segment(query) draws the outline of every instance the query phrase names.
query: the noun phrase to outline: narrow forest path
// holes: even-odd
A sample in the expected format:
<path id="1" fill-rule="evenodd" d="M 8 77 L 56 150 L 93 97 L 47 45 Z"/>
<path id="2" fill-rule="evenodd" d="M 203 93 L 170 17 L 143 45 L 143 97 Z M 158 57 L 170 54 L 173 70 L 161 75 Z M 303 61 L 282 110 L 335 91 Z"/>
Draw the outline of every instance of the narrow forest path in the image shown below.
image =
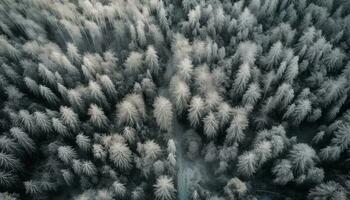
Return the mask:
<path id="1" fill-rule="evenodd" d="M 174 113 L 172 132 L 172 136 L 175 142 L 176 146 L 176 150 L 177 180 L 177 200 L 190 200 L 190 189 L 191 175 L 194 174 L 192 169 L 188 167 L 188 163 L 185 159 L 183 144 L 184 139 L 183 137 L 186 130 L 178 121 L 175 112 Z M 175 71 L 171 64 L 168 64 L 165 71 L 164 76 L 164 82 L 169 83 L 171 78 Z M 173 102 L 171 98 L 169 89 L 169 85 L 158 88 L 158 94 L 167 98 Z"/>
<path id="2" fill-rule="evenodd" d="M 204 160 L 201 158 L 194 160 L 187 159 L 186 152 L 184 145 L 187 138 L 185 136 L 186 129 L 178 120 L 176 116 L 174 116 L 173 121 L 172 134 L 172 138 L 174 139 L 176 146 L 177 175 L 177 200 L 191 200 L 191 194 L 193 186 L 196 185 L 199 181 L 206 182 L 210 182 L 210 176 L 206 167 Z M 163 96 L 170 99 L 168 87 L 160 87 L 159 90 L 159 95 Z"/>
<path id="3" fill-rule="evenodd" d="M 189 200 L 190 194 L 189 190 L 190 186 L 190 175 L 194 173 L 189 172 L 193 170 L 187 167 L 187 162 L 185 159 L 184 151 L 183 149 L 183 145 L 182 145 L 184 140 L 183 136 L 185 132 L 185 128 L 179 123 L 175 115 L 173 119 L 172 136 L 176 145 L 176 150 L 177 172 L 177 199 L 180 200 Z M 161 87 L 158 92 L 160 96 L 163 96 L 169 99 L 170 99 L 170 97 L 168 87 Z"/>
<path id="4" fill-rule="evenodd" d="M 173 133 L 175 138 L 177 151 L 177 178 L 178 200 L 190 200 L 191 198 L 192 189 L 200 182 L 202 183 L 206 183 L 210 182 L 211 176 L 202 157 L 199 157 L 194 160 L 190 160 L 186 155 L 186 148 L 184 147 L 185 141 L 188 139 L 185 134 L 186 130 L 184 126 L 179 123 L 177 119 L 175 119 L 173 125 Z"/>
<path id="5" fill-rule="evenodd" d="M 176 146 L 177 177 L 177 200 L 190 200 L 193 186 L 196 185 L 199 181 L 204 182 L 210 182 L 210 176 L 207 169 L 203 158 L 199 158 L 195 160 L 191 160 L 187 158 L 186 153 L 186 147 L 184 146 L 186 139 L 185 133 L 187 129 L 184 125 L 179 122 L 174 109 L 174 113 L 172 131 L 172 138 L 174 139 Z M 170 60 L 166 68 L 163 79 L 164 83 L 169 83 L 172 77 L 176 71 Z M 158 89 L 158 94 L 167 98 L 173 103 L 170 93 L 169 89 L 169 85 L 165 85 Z"/>
<path id="6" fill-rule="evenodd" d="M 188 200 L 189 198 L 189 187 L 190 178 L 188 172 L 188 168 L 184 165 L 186 162 L 184 159 L 184 154 L 182 145 L 183 143 L 183 138 L 182 136 L 185 131 L 184 131 L 183 127 L 179 124 L 177 120 L 175 118 L 173 126 L 173 131 L 176 143 L 177 153 L 177 180 L 178 200 Z"/>

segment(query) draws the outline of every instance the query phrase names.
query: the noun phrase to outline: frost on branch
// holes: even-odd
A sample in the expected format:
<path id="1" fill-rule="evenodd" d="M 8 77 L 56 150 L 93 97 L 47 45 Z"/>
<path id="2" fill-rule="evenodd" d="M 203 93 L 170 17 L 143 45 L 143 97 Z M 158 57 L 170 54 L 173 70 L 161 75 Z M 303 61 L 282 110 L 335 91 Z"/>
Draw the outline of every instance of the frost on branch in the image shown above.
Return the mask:
<path id="1" fill-rule="evenodd" d="M 151 199 L 167 200 L 178 199 L 209 200 L 240 199 L 288 199 L 303 200 L 350 199 L 349 157 L 350 153 L 350 113 L 349 109 L 350 79 L 349 39 L 350 35 L 350 3 L 346 0 L 262 0 L 208 1 L 130 0 L 126 1 L 104 0 L 33 0 L 21 1 L 1 0 L 0 8 L 0 199 L 56 199 L 97 200 L 126 199 L 136 200 Z"/>
<path id="2" fill-rule="evenodd" d="M 173 118 L 173 110 L 171 102 L 166 98 L 161 96 L 156 98 L 153 105 L 154 109 L 153 113 L 157 123 L 160 128 L 164 130 L 168 130 L 171 129 L 171 126 Z"/>
<path id="3" fill-rule="evenodd" d="M 163 200 L 171 200 L 175 198 L 175 194 L 176 190 L 174 186 L 173 181 L 172 179 L 166 176 L 160 176 L 157 180 L 155 185 L 154 186 L 154 193 L 156 197 L 156 199 Z"/>

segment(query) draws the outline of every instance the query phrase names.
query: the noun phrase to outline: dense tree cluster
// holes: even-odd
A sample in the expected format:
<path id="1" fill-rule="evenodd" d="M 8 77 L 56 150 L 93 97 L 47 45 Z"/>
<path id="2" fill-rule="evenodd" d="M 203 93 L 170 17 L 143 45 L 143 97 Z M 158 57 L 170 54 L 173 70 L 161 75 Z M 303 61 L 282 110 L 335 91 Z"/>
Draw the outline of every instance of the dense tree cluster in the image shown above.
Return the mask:
<path id="1" fill-rule="evenodd" d="M 174 0 L 1 0 L 0 8 L 0 199 L 53 199 L 98 200 L 124 199 L 139 200 L 146 199 L 169 200 L 177 199 L 210 200 L 298 199 L 321 200 L 331 199 L 342 200 L 350 199 L 350 98 L 350 59 L 349 55 L 350 35 L 350 2 L 346 0 Z M 182 185 L 184 162 L 196 163 L 208 174 L 198 170 L 190 176 L 201 174 L 199 180 L 191 179 Z"/>

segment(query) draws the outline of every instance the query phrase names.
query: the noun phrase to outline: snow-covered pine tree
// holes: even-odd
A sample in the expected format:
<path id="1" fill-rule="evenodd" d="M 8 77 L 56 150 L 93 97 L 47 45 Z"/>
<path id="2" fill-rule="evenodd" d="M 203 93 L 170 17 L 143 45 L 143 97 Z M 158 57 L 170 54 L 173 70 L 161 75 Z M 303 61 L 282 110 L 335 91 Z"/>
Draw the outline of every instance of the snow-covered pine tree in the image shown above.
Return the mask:
<path id="1" fill-rule="evenodd" d="M 161 176 L 159 177 L 158 177 L 155 185 L 154 186 L 154 192 L 156 199 L 163 200 L 171 200 L 175 198 L 175 194 L 176 190 L 174 186 L 172 178 L 170 178 L 167 176 Z"/>
<path id="2" fill-rule="evenodd" d="M 154 109 L 154 116 L 159 127 L 164 130 L 170 130 L 173 118 L 173 110 L 171 102 L 166 98 L 161 96 L 156 98 L 153 105 Z"/>

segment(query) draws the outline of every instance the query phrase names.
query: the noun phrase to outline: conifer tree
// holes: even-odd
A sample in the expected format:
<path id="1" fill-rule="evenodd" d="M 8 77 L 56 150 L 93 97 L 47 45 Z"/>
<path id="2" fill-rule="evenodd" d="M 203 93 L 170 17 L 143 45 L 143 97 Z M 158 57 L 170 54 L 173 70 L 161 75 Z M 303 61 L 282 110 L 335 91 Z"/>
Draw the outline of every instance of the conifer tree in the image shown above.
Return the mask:
<path id="1" fill-rule="evenodd" d="M 61 116 L 60 118 L 64 124 L 65 125 L 74 130 L 78 128 L 79 122 L 78 116 L 77 115 L 71 108 L 63 106 L 60 107 L 60 112 Z"/>
<path id="2" fill-rule="evenodd" d="M 187 108 L 189 99 L 190 99 L 190 90 L 189 86 L 185 82 L 181 80 L 176 77 L 174 77 L 171 81 L 170 86 L 172 99 L 174 99 L 174 103 L 176 110 L 178 114 L 182 114 L 183 111 Z"/>
<path id="3" fill-rule="evenodd" d="M 242 63 L 244 64 L 240 65 L 239 69 L 236 75 L 236 77 L 232 86 L 233 88 L 234 95 L 238 95 L 240 96 L 245 91 L 249 81 L 251 77 L 251 70 L 250 66 L 246 63 Z"/>
<path id="4" fill-rule="evenodd" d="M 340 200 L 344 200 L 347 198 L 345 193 L 345 189 L 339 184 L 333 181 L 328 181 L 330 182 L 322 183 L 312 189 L 311 189 L 307 197 L 311 200 L 322 199 L 333 199 L 335 198 Z"/>
<path id="5" fill-rule="evenodd" d="M 176 190 L 174 186 L 173 181 L 172 179 L 166 176 L 160 176 L 157 180 L 156 184 L 154 186 L 154 193 L 156 197 L 156 199 L 163 200 L 171 200 L 175 198 L 175 194 Z"/>
<path id="6" fill-rule="evenodd" d="M 113 144 L 112 145 L 109 149 L 109 157 L 116 167 L 123 170 L 127 170 L 127 169 L 131 168 L 132 154 L 129 148 L 126 144 L 119 142 L 117 142 Z"/>
<path id="7" fill-rule="evenodd" d="M 76 142 L 79 148 L 84 151 L 88 151 L 90 149 L 91 145 L 91 143 L 89 137 L 83 134 L 78 134 L 76 137 Z"/>
<path id="8" fill-rule="evenodd" d="M 91 104 L 89 109 L 88 111 L 89 117 L 90 115 L 90 120 L 95 126 L 99 128 L 103 128 L 107 126 L 108 122 L 108 120 L 103 111 L 103 110 L 96 105 L 95 104 Z"/>
<path id="9" fill-rule="evenodd" d="M 147 47 L 147 50 L 145 54 L 145 61 L 148 66 L 150 70 L 154 75 L 158 75 L 160 69 L 159 62 L 159 58 L 157 54 L 157 52 L 154 48 L 154 47 L 150 45 L 150 46 Z"/>
<path id="10" fill-rule="evenodd" d="M 191 125 L 195 127 L 198 126 L 205 112 L 205 106 L 204 102 L 200 96 L 195 96 L 191 99 L 190 103 L 188 111 L 189 111 L 188 115 L 188 119 L 190 120 Z"/>
<path id="11" fill-rule="evenodd" d="M 75 151 L 72 147 L 68 146 L 62 146 L 58 148 L 58 157 L 66 164 L 72 163 L 73 159 L 77 158 L 77 155 Z"/>
<path id="12" fill-rule="evenodd" d="M 204 134 L 209 138 L 215 138 L 217 134 L 218 128 L 218 122 L 215 117 L 214 113 L 210 112 L 209 112 L 207 116 L 203 119 L 204 129 Z"/>
<path id="13" fill-rule="evenodd" d="M 140 120 L 140 117 L 136 107 L 130 102 L 125 100 L 124 101 L 117 105 L 118 124 L 120 125 L 125 123 L 126 124 L 135 125 L 133 124 L 138 124 Z"/>
<path id="14" fill-rule="evenodd" d="M 310 168 L 313 167 L 318 160 L 318 156 L 316 154 L 315 150 L 307 144 L 299 143 L 300 144 L 295 144 L 291 150 L 290 149 L 289 156 L 294 170 L 295 170 L 301 173 L 303 173 Z"/>
<path id="15" fill-rule="evenodd" d="M 28 153 L 35 151 L 35 144 L 34 142 L 24 131 L 17 127 L 14 127 L 10 129 L 10 132 L 12 136 Z"/>
<path id="16" fill-rule="evenodd" d="M 281 160 L 277 163 L 276 164 L 272 170 L 272 171 L 276 177 L 275 176 L 274 182 L 281 185 L 285 185 L 286 184 L 294 179 L 294 177 L 292 169 L 292 165 L 290 161 L 286 159 L 282 159 L 284 160 Z"/>
<path id="17" fill-rule="evenodd" d="M 253 152 L 246 152 L 239 156 L 238 159 L 237 170 L 239 174 L 241 174 L 245 176 L 251 176 L 256 172 L 257 168 L 258 160 L 257 155 Z"/>
<path id="18" fill-rule="evenodd" d="M 156 98 L 153 105 L 154 109 L 154 116 L 159 127 L 164 130 L 168 130 L 171 129 L 171 126 L 173 118 L 173 111 L 171 102 L 166 98 L 161 96 Z"/>

